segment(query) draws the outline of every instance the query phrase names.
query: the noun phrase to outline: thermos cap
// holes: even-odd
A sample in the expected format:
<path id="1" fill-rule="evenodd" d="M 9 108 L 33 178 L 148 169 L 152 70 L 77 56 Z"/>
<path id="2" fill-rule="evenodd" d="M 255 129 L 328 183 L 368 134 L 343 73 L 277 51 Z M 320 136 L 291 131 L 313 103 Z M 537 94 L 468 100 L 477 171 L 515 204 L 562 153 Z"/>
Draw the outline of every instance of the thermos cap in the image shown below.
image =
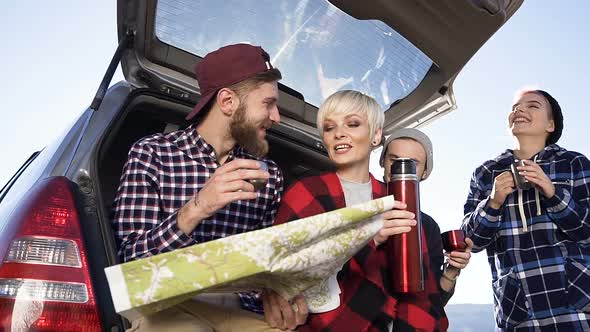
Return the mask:
<path id="1" fill-rule="evenodd" d="M 410 158 L 396 158 L 391 167 L 391 174 L 392 176 L 399 175 L 416 175 L 416 161 Z"/>

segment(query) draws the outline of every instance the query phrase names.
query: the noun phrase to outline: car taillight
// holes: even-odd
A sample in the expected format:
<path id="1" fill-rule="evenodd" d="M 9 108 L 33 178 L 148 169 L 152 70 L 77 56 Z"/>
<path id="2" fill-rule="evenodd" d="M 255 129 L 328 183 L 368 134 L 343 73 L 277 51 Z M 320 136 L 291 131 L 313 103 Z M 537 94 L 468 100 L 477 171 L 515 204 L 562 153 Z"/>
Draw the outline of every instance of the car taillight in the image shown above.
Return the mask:
<path id="1" fill-rule="evenodd" d="M 69 180 L 64 177 L 54 177 L 39 182 L 26 196 L 10 218 L 18 218 L 9 222 L 18 222 L 20 227 L 11 241 L 0 268 L 0 330 L 71 331 L 102 331 L 89 272 L 79 218 Z"/>

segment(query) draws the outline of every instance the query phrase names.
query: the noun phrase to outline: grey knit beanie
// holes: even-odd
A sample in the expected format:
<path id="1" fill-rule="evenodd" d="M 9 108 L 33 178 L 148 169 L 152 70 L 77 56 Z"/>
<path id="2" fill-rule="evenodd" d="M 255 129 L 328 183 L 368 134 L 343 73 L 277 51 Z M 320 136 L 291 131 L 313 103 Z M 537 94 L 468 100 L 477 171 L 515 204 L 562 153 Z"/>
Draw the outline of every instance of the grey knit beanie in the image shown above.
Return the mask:
<path id="1" fill-rule="evenodd" d="M 417 129 L 411 128 L 403 128 L 393 132 L 385 141 L 384 145 L 379 162 L 381 167 L 384 167 L 384 158 L 387 152 L 387 147 L 393 140 L 401 138 L 407 138 L 412 139 L 416 141 L 422 145 L 426 153 L 426 165 L 422 180 L 425 180 L 431 173 L 433 169 L 433 149 L 431 141 L 426 134 Z"/>

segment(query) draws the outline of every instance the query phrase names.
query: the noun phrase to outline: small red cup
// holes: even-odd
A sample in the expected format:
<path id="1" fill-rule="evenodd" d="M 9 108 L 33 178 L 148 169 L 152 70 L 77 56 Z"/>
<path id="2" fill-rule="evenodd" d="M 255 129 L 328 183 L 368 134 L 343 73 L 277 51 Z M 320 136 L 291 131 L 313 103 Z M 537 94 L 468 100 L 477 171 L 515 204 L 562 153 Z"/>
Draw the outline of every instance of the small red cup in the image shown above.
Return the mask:
<path id="1" fill-rule="evenodd" d="M 458 251 L 463 251 L 467 248 L 467 244 L 465 241 L 466 235 L 463 230 L 451 230 L 441 234 L 442 241 L 444 250 L 447 252 Z"/>

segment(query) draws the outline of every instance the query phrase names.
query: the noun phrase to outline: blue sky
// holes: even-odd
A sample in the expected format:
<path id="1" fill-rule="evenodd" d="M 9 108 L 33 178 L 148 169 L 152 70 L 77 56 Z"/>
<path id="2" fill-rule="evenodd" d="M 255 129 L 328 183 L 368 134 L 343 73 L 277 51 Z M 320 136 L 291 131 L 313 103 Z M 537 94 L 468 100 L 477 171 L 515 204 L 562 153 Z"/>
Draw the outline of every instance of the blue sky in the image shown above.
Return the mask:
<path id="1" fill-rule="evenodd" d="M 590 83 L 587 64 L 590 24 L 585 14 L 590 10 L 590 4 L 585 0 L 567 0 L 568 8 L 562 1 L 528 0 L 508 23 L 484 45 L 465 67 L 453 85 L 459 109 L 422 129 L 430 135 L 435 147 L 435 169 L 430 178 L 422 184 L 422 209 L 435 218 L 443 231 L 460 227 L 470 176 L 475 167 L 513 145 L 507 129 L 507 118 L 514 92 L 521 87 L 532 85 L 548 91 L 561 103 L 565 119 L 565 129 L 559 144 L 566 148 L 590 155 L 590 148 L 586 134 L 589 121 L 586 102 Z M 0 39 L 3 43 L 0 59 L 0 117 L 0 150 L 3 156 L 0 171 L 0 185 L 4 184 L 29 155 L 47 144 L 69 126 L 90 103 L 116 47 L 116 3 L 112 1 L 87 2 L 67 1 L 40 2 L 36 1 L 18 1 L 4 7 L 0 15 Z M 475 255 L 470 266 L 462 273 L 452 303 L 492 303 L 490 273 L 484 252 Z M 121 80 L 123 75 L 118 71 L 113 81 Z"/>

